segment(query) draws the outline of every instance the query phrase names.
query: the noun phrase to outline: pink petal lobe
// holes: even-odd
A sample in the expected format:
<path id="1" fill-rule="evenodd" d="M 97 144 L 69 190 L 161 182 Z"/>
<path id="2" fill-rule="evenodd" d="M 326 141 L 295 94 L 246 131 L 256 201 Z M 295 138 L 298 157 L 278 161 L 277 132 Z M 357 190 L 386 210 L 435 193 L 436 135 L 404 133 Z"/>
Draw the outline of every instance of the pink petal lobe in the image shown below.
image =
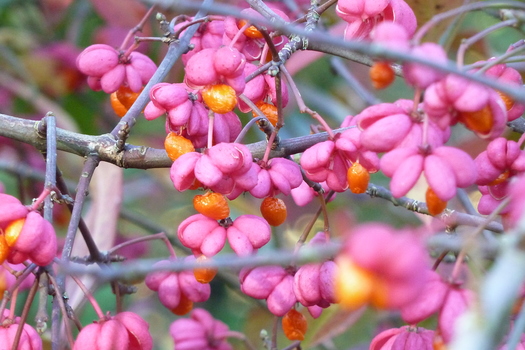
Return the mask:
<path id="1" fill-rule="evenodd" d="M 423 168 L 423 162 L 424 160 L 422 156 L 418 154 L 410 156 L 399 165 L 396 170 L 392 177 L 391 181 L 390 186 L 391 191 L 394 197 L 401 197 L 407 194 L 410 189 L 414 186 L 422 172 Z"/>
<path id="2" fill-rule="evenodd" d="M 439 157 L 435 155 L 430 155 L 425 158 L 424 168 L 425 176 L 429 185 L 439 198 L 444 201 L 448 201 L 454 197 L 456 193 L 456 179 L 454 173 L 449 165 Z"/>

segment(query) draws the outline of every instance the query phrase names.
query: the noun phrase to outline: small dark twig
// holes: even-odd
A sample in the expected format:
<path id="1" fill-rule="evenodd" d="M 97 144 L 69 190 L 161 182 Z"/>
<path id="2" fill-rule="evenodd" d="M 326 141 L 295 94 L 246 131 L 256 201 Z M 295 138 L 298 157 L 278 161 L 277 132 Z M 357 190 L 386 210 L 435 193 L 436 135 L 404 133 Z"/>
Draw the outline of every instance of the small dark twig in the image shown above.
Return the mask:
<path id="1" fill-rule="evenodd" d="M 38 272 L 36 277 L 30 290 L 26 300 L 22 311 L 15 336 L 12 345 L 11 350 L 17 350 L 21 338 L 22 332 L 27 319 L 27 317 L 35 296 L 38 289 L 39 281 L 39 275 Z"/>

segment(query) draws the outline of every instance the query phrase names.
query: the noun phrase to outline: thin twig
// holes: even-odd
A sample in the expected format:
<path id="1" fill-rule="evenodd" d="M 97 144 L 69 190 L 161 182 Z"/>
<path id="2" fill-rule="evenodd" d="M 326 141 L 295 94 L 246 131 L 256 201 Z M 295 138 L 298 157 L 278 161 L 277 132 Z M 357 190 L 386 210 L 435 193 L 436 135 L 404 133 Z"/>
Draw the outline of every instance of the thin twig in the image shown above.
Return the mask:
<path id="1" fill-rule="evenodd" d="M 19 320 L 18 325 L 14 339 L 12 345 L 11 350 L 17 350 L 21 337 L 27 318 L 30 309 L 37 291 L 39 282 L 39 276 L 38 273 L 35 279 L 27 297 Z"/>
<path id="2" fill-rule="evenodd" d="M 55 294 L 54 299 L 58 304 L 61 311 L 63 317 L 65 330 L 69 345 L 72 350 L 74 341 L 72 333 L 71 328 L 68 321 L 68 315 L 67 311 L 66 306 L 63 299 L 63 291 L 58 284 L 54 276 L 49 271 L 47 274 L 49 280 L 53 286 L 55 290 Z M 58 348 L 63 342 L 63 336 L 58 338 L 52 338 L 52 343 L 53 349 Z M 57 331 L 60 336 L 60 326 L 57 326 L 53 321 L 53 336 Z"/>

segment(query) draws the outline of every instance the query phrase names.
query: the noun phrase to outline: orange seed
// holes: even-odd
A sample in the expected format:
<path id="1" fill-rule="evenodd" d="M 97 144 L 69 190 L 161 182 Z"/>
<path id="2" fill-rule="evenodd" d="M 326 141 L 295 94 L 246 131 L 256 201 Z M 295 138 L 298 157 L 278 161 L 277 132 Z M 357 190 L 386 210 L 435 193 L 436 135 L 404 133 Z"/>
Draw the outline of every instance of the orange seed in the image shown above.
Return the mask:
<path id="1" fill-rule="evenodd" d="M 447 205 L 447 202 L 440 199 L 430 187 L 428 187 L 426 193 L 425 198 L 426 196 L 426 202 L 429 213 L 434 216 L 439 214 L 444 211 Z"/>
<path id="2" fill-rule="evenodd" d="M 376 89 L 383 89 L 389 86 L 395 79 L 395 73 L 389 63 L 385 62 L 375 62 L 371 67 L 369 73 L 372 85 Z"/>
<path id="3" fill-rule="evenodd" d="M 287 214 L 287 209 L 284 201 L 278 198 L 272 197 L 267 197 L 262 201 L 260 208 L 261 213 L 265 220 L 272 226 L 278 226 L 282 224 L 286 220 Z"/>
<path id="4" fill-rule="evenodd" d="M 337 260 L 338 270 L 335 281 L 335 289 L 337 298 L 344 309 L 355 310 L 363 306 L 369 302 L 374 292 L 375 279 L 373 274 L 357 265 L 348 257 L 341 256 Z"/>
<path id="5" fill-rule="evenodd" d="M 25 222 L 25 218 L 21 218 L 10 223 L 5 230 L 4 234 L 5 236 L 5 241 L 8 246 L 11 247 L 15 244 L 20 234 L 22 229 Z"/>
<path id="6" fill-rule="evenodd" d="M 171 310 L 175 315 L 181 316 L 186 314 L 192 310 L 193 306 L 193 302 L 187 298 L 184 294 L 181 294 L 181 298 L 179 303 L 176 307 Z"/>
<path id="7" fill-rule="evenodd" d="M 278 114 L 277 107 L 271 104 L 262 101 L 258 101 L 256 105 L 266 117 L 274 127 L 275 127 L 278 121 Z M 258 116 L 257 115 L 254 110 L 252 113 L 254 118 Z"/>
<path id="8" fill-rule="evenodd" d="M 0 265 L 1 263 L 2 265 L 9 255 L 10 251 L 9 247 L 3 235 L 0 234 Z"/>
<path id="9" fill-rule="evenodd" d="M 221 220 L 226 218 L 229 216 L 230 210 L 226 198 L 220 193 L 209 192 L 203 195 L 196 195 L 193 200 L 193 203 L 195 210 L 204 215 L 215 220 Z"/>
<path id="10" fill-rule="evenodd" d="M 308 325 L 305 316 L 301 313 L 295 310 L 296 309 L 292 309 L 284 315 L 282 319 L 282 323 L 283 331 L 286 337 L 290 340 L 296 340 L 303 341 L 307 330 Z"/>
<path id="11" fill-rule="evenodd" d="M 204 102 L 209 108 L 211 110 L 216 113 L 223 114 L 227 113 L 233 110 L 237 103 L 237 97 L 235 91 L 231 86 L 224 84 L 217 84 L 215 85 L 210 85 L 204 88 L 201 92 L 202 97 Z"/>
<path id="12" fill-rule="evenodd" d="M 121 86 L 116 92 L 116 96 L 123 106 L 127 109 L 131 108 L 131 107 L 134 103 L 140 94 L 142 90 L 138 92 L 134 92 L 127 86 Z"/>
<path id="13" fill-rule="evenodd" d="M 170 132 L 166 137 L 164 145 L 169 158 L 173 161 L 177 159 L 182 155 L 186 153 L 192 152 L 196 151 L 191 141 L 182 136 L 175 134 L 177 133 Z"/>
<path id="14" fill-rule="evenodd" d="M 482 109 L 478 111 L 474 112 L 462 112 L 458 114 L 458 120 L 464 123 L 467 128 L 475 132 L 482 134 L 488 134 L 493 127 L 494 123 L 492 112 L 488 105 Z"/>
<path id="15" fill-rule="evenodd" d="M 195 277 L 198 282 L 203 284 L 208 283 L 213 280 L 213 279 L 216 275 L 218 270 L 217 268 L 195 268 L 193 271 Z M 204 255 L 202 255 L 197 258 L 197 262 L 201 262 L 207 260 L 208 258 Z"/>
<path id="16" fill-rule="evenodd" d="M 347 179 L 350 190 L 354 193 L 358 194 L 365 193 L 368 187 L 369 182 L 370 178 L 370 175 L 367 169 L 363 167 L 359 162 L 354 162 L 347 172 Z"/>
<path id="17" fill-rule="evenodd" d="M 117 94 L 118 93 L 114 92 L 110 94 L 110 103 L 112 108 L 118 117 L 122 117 L 127 113 L 128 109 L 121 103 L 117 97 Z"/>
<path id="18" fill-rule="evenodd" d="M 255 39 L 259 39 L 264 38 L 262 34 L 254 25 L 250 26 L 244 31 L 244 35 L 245 35 L 250 38 Z M 237 27 L 240 29 L 246 25 L 249 22 L 241 18 L 238 23 Z"/>

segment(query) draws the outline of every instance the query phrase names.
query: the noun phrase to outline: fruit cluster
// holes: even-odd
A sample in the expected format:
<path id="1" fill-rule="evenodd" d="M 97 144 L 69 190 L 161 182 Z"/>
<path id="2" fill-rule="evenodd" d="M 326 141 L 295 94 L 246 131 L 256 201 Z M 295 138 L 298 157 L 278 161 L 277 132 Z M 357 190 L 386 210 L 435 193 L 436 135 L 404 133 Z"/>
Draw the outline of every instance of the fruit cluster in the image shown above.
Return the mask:
<path id="1" fill-rule="evenodd" d="M 353 226 L 346 215 L 343 224 L 326 210 L 335 196 L 360 200 L 359 194 L 377 195 L 378 187 L 369 183 L 379 171 L 389 179 L 389 189 L 381 196 L 400 206 L 407 201 L 401 197 L 424 193 L 425 206 L 413 200 L 405 207 L 449 221 L 438 227 L 452 237 L 461 221 L 450 223 L 446 209 L 461 189 L 479 188 L 478 212 L 482 214 L 502 214 L 504 227 L 523 231 L 525 199 L 525 135 L 517 141 L 506 139 L 507 125 L 524 115 L 525 105 L 516 93 L 507 95 L 488 86 L 522 88 L 522 74 L 506 61 L 523 42 L 512 45 L 505 55 L 464 66 L 464 49 L 472 43 L 463 42 L 458 50 L 455 75 L 443 45 L 423 41 L 428 25 L 417 30 L 416 14 L 404 0 L 342 0 L 309 6 L 301 16 L 303 0 L 283 4 L 250 2 L 253 7 L 239 11 L 240 17 L 212 15 L 200 19 L 182 15 L 167 23 L 159 13 L 164 38 L 139 38 L 127 48 L 131 33 L 118 50 L 107 44 L 93 44 L 80 53 L 75 63 L 91 89 L 107 93 L 114 112 L 122 119 L 116 149 L 90 144 L 85 154 L 97 160 L 99 148 L 123 167 L 130 152 L 124 141 L 140 113 L 132 107 L 140 96 L 145 120 L 165 117 L 164 149 L 171 163 L 168 176 L 177 192 L 192 191 L 194 214 L 179 218 L 172 236 L 190 255 L 178 260 L 168 239 L 163 237 L 172 256 L 151 265 L 144 284 L 159 297 L 160 303 L 178 317 L 190 313 L 189 318 L 176 318 L 169 330 L 177 349 L 231 350 L 227 337 L 244 338 L 194 304 L 208 301 L 212 295 L 211 281 L 215 278 L 224 249 L 231 248 L 241 292 L 246 296 L 265 301 L 268 311 L 281 319 L 283 332 L 289 340 L 304 341 L 308 326 L 306 312 L 318 321 L 323 311 L 333 305 L 356 312 L 368 305 L 378 309 L 396 311 L 407 326 L 382 330 L 372 339 L 370 350 L 441 349 L 454 346 L 457 320 L 471 307 L 482 313 L 484 300 L 469 288 L 474 277 L 467 274 L 465 261 L 475 261 L 476 255 L 467 256 L 468 245 L 451 254 L 448 248 L 429 252 L 424 240 L 436 232 L 434 221 L 422 229 L 396 228 L 378 222 Z M 313 32 L 329 23 L 320 17 L 333 4 L 337 16 L 344 21 L 344 40 L 367 42 L 355 50 L 371 53 L 369 77 L 372 88 L 386 89 L 397 80 L 414 91 L 409 97 L 381 103 L 361 92 L 368 104 L 360 110 L 337 121 L 339 130 L 332 130 L 328 122 L 305 105 L 290 68 L 303 65 L 291 60 L 309 48 L 308 36 L 282 35 L 291 28 Z M 33 295 L 43 273 L 53 278 L 52 264 L 57 255 L 57 239 L 53 226 L 40 213 L 40 203 L 52 192 L 61 192 L 46 182 L 46 191 L 29 207 L 14 197 L 0 192 L 0 291 L 11 293 L 11 310 L 1 310 L 0 344 L 19 349 L 42 350 L 42 342 L 36 331 L 14 316 L 18 291 L 32 285 Z M 150 350 L 154 347 L 147 322 L 130 311 L 104 314 L 88 290 L 76 276 L 72 276 L 94 307 L 99 319 L 81 329 L 71 349 L 125 349 Z M 175 83 L 157 80 L 157 66 L 149 57 L 136 51 L 140 42 L 152 40 L 180 45 L 192 26 L 196 31 L 187 52 L 181 55 L 183 77 Z M 285 246 L 301 221 L 285 197 L 290 197 L 301 207 L 318 198 L 320 207 L 296 242 L 285 263 L 260 264 L 258 251 Z M 285 118 L 295 118 L 286 109 L 291 91 L 302 112 L 309 113 L 320 125 L 311 126 L 313 133 L 325 133 L 287 143 L 281 141 Z M 256 122 L 265 135 L 264 150 L 242 143 L 248 128 Z M 456 147 L 458 135 L 487 140 L 483 151 Z M 89 256 L 84 262 L 105 265 L 120 259 L 112 253 Z M 249 206 L 237 205 L 244 196 L 250 204 L 260 201 L 260 216 Z M 308 239 L 322 212 L 323 231 Z M 117 278 L 111 282 L 119 301 L 124 288 Z M 416 325 L 436 316 L 434 331 Z M 18 274 L 10 264 L 27 265 L 27 273 Z M 446 259 L 455 260 L 451 273 L 441 266 Z M 169 270 L 175 264 L 192 264 L 188 270 Z M 460 12 L 483 7 L 480 2 L 462 7 Z M 517 27 L 522 18 L 512 15 L 509 24 Z M 70 244 L 66 242 L 64 260 L 70 262 Z M 61 285 L 53 283 L 54 295 L 62 295 Z M 82 196 L 77 196 L 74 209 L 82 209 Z M 34 270 L 36 279 L 16 280 L 22 274 L 24 279 Z M 70 226 L 67 242 L 78 228 Z M 92 172 L 82 172 L 83 179 L 91 179 Z M 322 50 L 336 54 L 330 44 Z M 473 237 L 490 225 L 482 224 Z M 92 254 L 95 244 L 86 239 Z M 501 23 L 481 34 L 501 28 Z M 171 65 L 168 56 L 161 67 Z M 90 229 L 81 227 L 86 238 Z M 486 85 L 476 81 L 491 79 Z M 470 210 L 465 198 L 462 205 Z"/>

